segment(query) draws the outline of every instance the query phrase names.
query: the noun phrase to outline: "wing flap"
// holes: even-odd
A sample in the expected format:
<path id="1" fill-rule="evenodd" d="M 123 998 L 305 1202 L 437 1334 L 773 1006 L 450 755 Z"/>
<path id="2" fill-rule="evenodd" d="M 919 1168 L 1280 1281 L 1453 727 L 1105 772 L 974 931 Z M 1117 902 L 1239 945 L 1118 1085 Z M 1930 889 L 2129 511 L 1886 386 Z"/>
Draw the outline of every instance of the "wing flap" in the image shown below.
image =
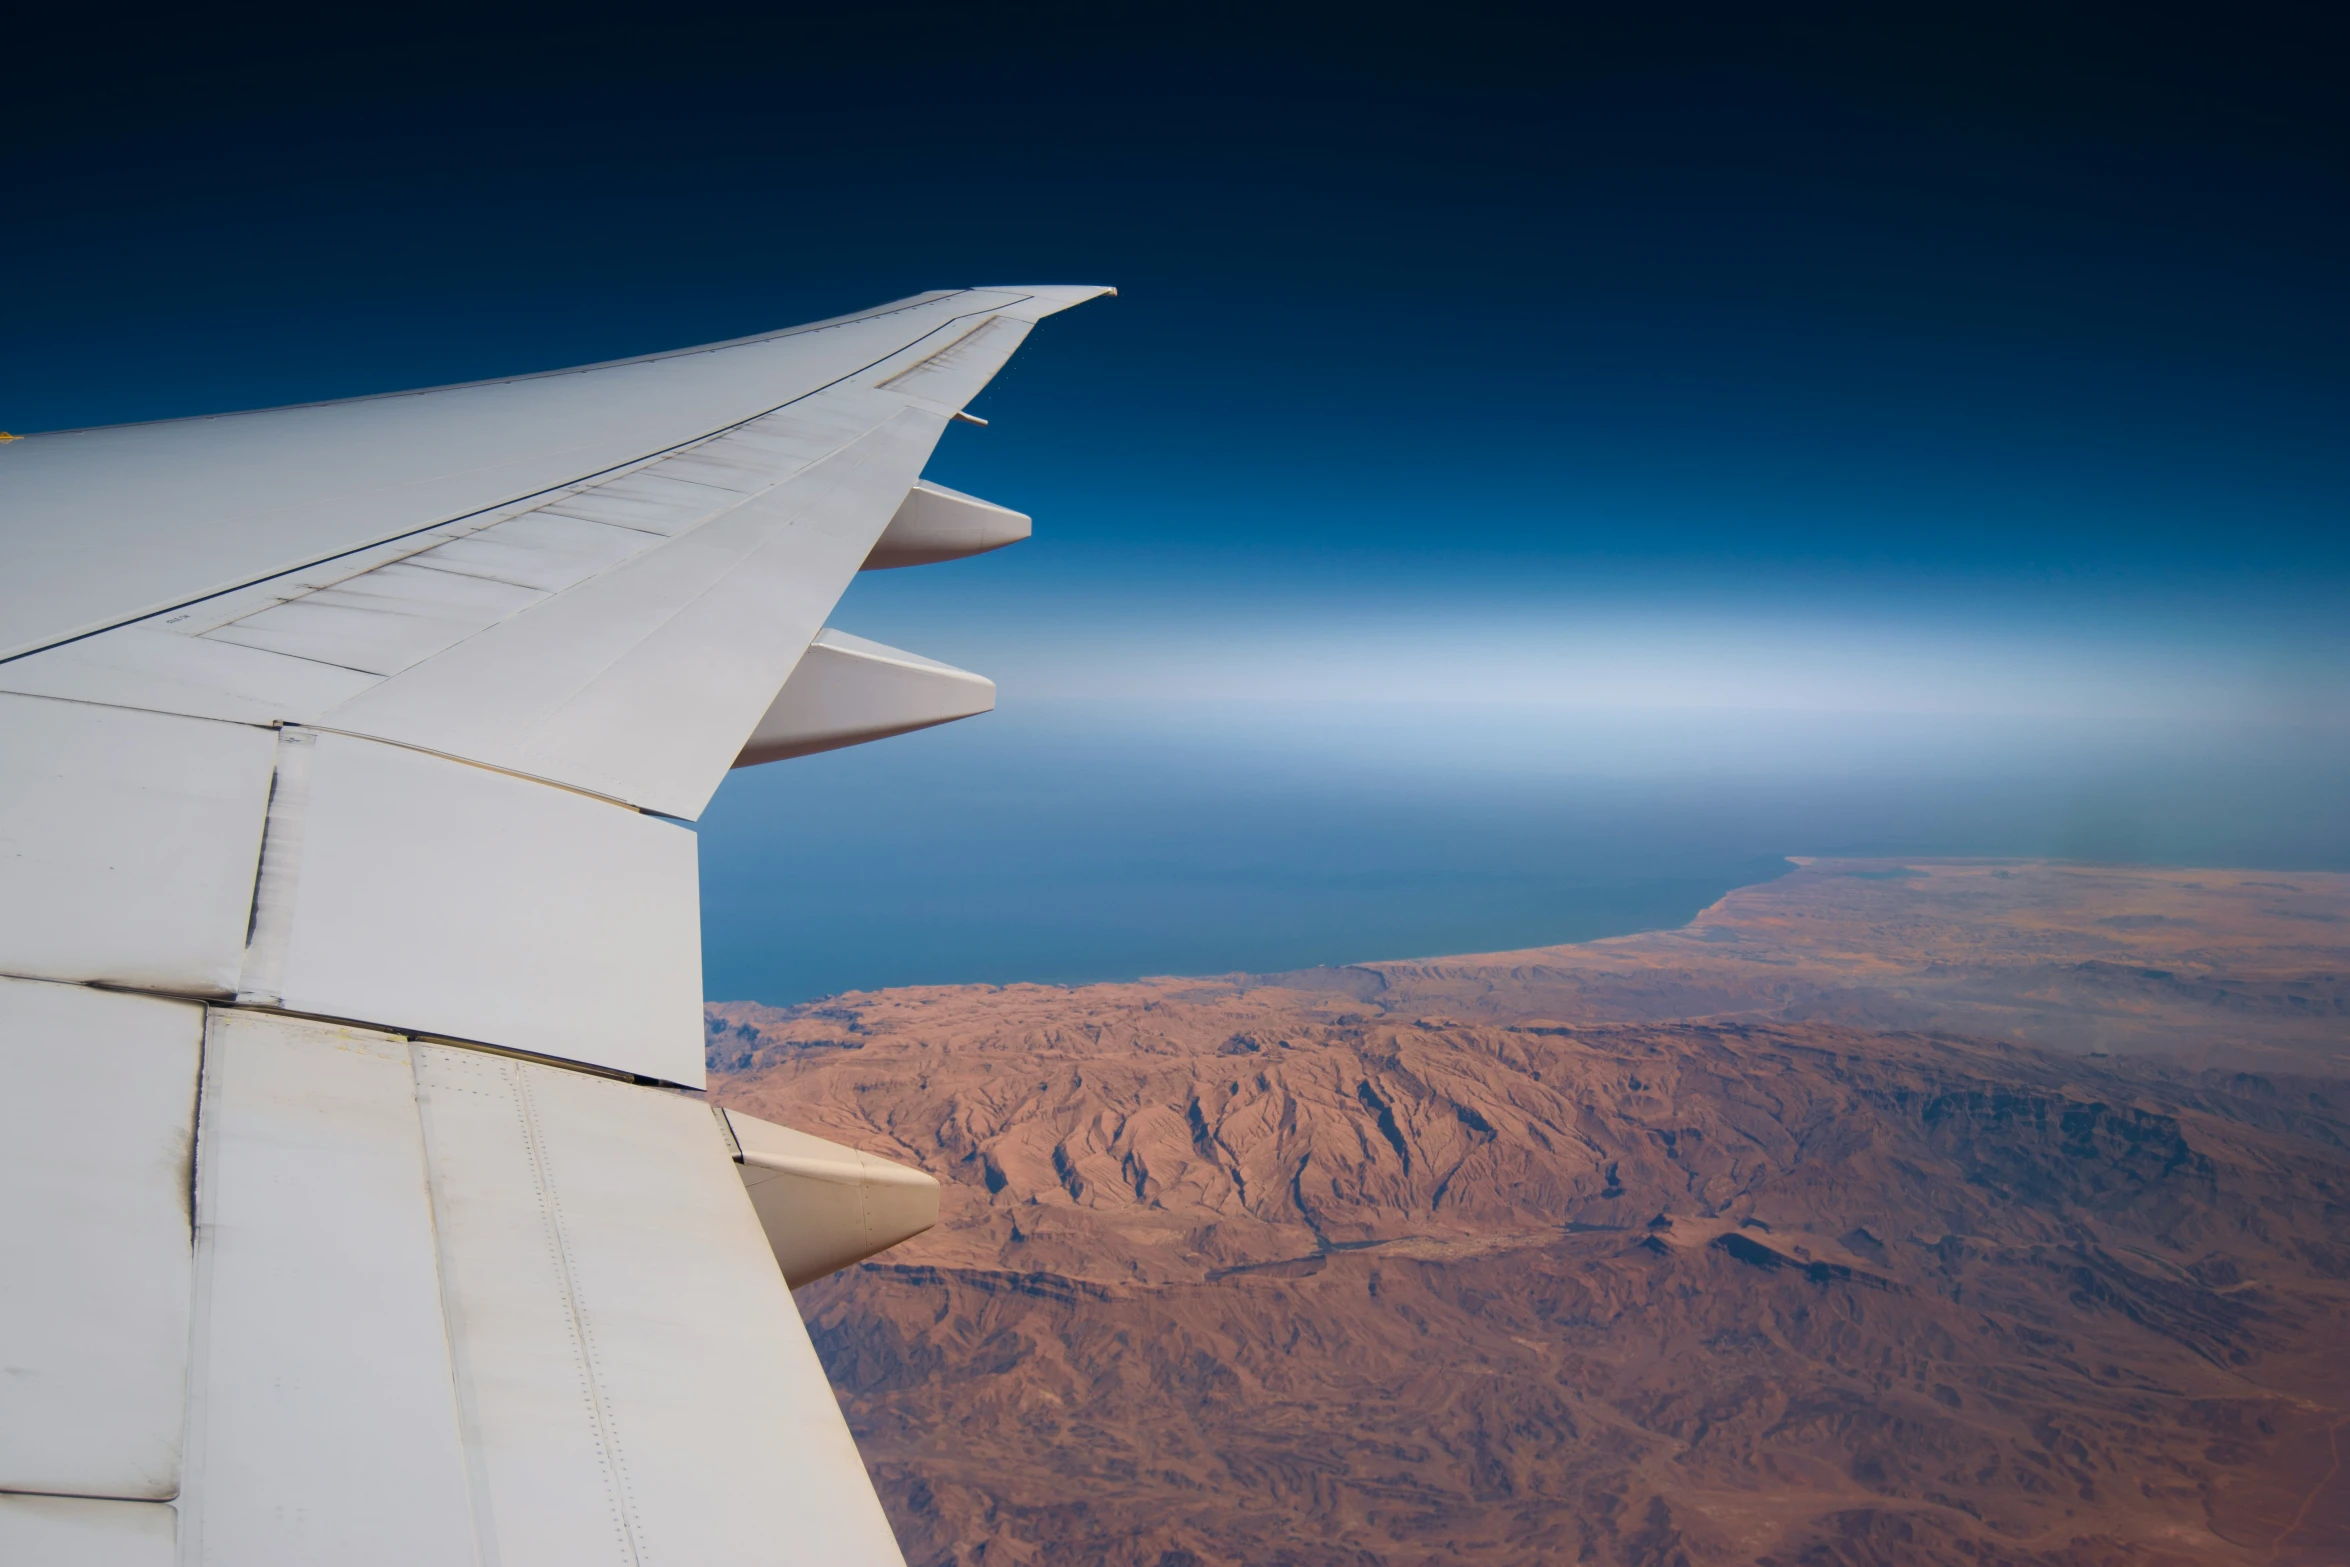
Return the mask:
<path id="1" fill-rule="evenodd" d="M 168 1500 L 179 1492 L 191 1277 L 186 1158 L 195 1136 L 196 1080 L 204 1023 L 203 1006 L 82 986 L 0 979 L 0 1187 L 11 1199 L 0 1207 L 0 1323 L 5 1325 L 7 1417 L 0 1420 L 0 1490 Z M 0 1560 L 32 1563 L 53 1558 L 8 1553 L 0 1526 Z"/>
<path id="2" fill-rule="evenodd" d="M 41 1564 L 45 1567 L 172 1567 L 177 1558 L 175 1509 L 171 1504 L 65 1496 L 0 1494 L 0 1561 Z"/>
<path id="3" fill-rule="evenodd" d="M 396 1035 L 216 1008 L 207 1031 L 201 1116 L 196 1267 L 202 1304 L 195 1329 L 189 1481 L 181 1509 L 190 1562 L 333 1562 L 365 1567 L 476 1561 L 463 1430 L 450 1371 L 409 1043 Z"/>
<path id="4" fill-rule="evenodd" d="M 512 1562 L 750 1563 L 783 1560 L 859 1567 L 903 1565 L 831 1389 L 704 1101 L 472 1052 L 418 1045 L 416 1067 L 458 1371 L 484 1492 L 484 1559 Z"/>
<path id="5" fill-rule="evenodd" d="M 598 799 L 405 748 L 339 735 L 286 731 L 280 754 L 310 750 L 305 769 L 281 761 L 239 999 L 297 1011 L 470 1040 L 697 1086 L 702 1080 L 701 984 L 695 842 L 688 829 Z"/>
<path id="6" fill-rule="evenodd" d="M 268 732 L 248 726 L 29 697 L 0 695 L 0 886 L 0 973 L 189 995 L 227 995 L 236 989 L 276 748 Z"/>
<path id="7" fill-rule="evenodd" d="M 197 1270 L 202 1294 L 192 1337 L 190 1477 L 179 1503 L 188 1560 L 357 1564 L 821 1561 L 849 1567 L 903 1567 L 888 1526 L 740 1179 L 701 1099 L 524 1061 L 319 1022 L 215 1009 L 207 1044 L 200 1131 Z"/>

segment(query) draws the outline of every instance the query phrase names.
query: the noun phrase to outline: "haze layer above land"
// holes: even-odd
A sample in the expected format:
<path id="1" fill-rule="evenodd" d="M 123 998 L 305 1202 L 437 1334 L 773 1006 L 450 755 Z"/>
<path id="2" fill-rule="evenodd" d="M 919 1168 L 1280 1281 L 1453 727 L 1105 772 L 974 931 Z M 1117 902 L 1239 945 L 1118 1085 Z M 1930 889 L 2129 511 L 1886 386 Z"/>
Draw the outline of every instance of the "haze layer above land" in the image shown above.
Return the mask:
<path id="1" fill-rule="evenodd" d="M 2335 1563 L 2350 1555 L 2350 1227 L 2350 876 L 2110 869 L 2032 863 L 1840 861 L 1730 894 L 1685 929 L 1533 951 L 1206 980 L 890 990 L 784 1009 L 720 1003 L 709 1010 L 714 1092 L 735 1105 L 930 1169 L 948 1184 L 941 1227 L 800 1297 L 913 1563 L 1065 1563 Z"/>

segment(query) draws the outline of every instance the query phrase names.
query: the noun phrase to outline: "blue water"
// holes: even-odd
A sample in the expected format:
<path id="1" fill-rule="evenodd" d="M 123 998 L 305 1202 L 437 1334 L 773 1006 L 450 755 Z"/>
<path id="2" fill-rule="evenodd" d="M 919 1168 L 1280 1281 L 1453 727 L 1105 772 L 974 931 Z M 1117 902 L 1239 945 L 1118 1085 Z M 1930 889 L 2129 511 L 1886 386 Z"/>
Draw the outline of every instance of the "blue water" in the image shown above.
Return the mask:
<path id="1" fill-rule="evenodd" d="M 851 989 L 939 982 L 1077 982 L 1161 973 L 1212 973 L 1522 947 L 1678 925 L 1725 891 L 1783 873 L 1792 855 L 2054 855 L 2084 860 L 2350 868 L 2349 765 L 2341 736 L 2259 729 L 2093 734 L 2079 726 L 1975 720 L 1473 711 L 1391 706 L 1225 708 L 1029 703 L 941 730 L 734 774 L 702 822 L 707 994 L 784 1003 Z"/>

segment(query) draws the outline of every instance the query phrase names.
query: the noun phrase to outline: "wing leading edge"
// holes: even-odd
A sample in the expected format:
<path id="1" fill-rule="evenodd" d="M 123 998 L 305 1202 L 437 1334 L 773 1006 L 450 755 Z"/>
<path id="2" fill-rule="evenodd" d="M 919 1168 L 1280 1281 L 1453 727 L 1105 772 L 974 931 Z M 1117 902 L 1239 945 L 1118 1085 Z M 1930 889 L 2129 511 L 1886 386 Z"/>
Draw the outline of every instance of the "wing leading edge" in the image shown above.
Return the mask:
<path id="1" fill-rule="evenodd" d="M 729 768 L 892 735 L 988 709 L 989 681 L 824 626 L 855 571 L 957 558 L 1026 536 L 1027 517 L 919 479 L 938 435 L 1044 316 L 1107 290 L 1049 287 L 934 293 L 803 329 L 603 366 L 338 404 L 26 438 L 0 450 L 0 774 L 0 1062 L 22 1088 L 1 1106 L 0 1341 L 17 1403 L 0 1423 L 0 1557 L 126 1562 L 898 1562 L 896 1550 L 785 1288 L 929 1223 L 937 1187 L 913 1171 L 703 1107 L 694 819 Z M 93 1102 L 108 1105 L 106 1137 L 64 1135 Z"/>

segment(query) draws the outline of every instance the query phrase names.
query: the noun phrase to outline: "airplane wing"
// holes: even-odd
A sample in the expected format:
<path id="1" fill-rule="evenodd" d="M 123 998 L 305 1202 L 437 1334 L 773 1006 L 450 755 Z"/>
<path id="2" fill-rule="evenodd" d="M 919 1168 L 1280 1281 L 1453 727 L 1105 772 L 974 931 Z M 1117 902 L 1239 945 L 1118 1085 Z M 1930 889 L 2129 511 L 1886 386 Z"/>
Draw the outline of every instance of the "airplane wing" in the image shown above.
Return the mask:
<path id="1" fill-rule="evenodd" d="M 788 1291 L 932 1223 L 938 1187 L 921 1173 L 708 1105 L 704 1087 L 694 820 L 729 770 L 946 722 L 993 706 L 986 679 L 824 625 L 855 572 L 956 558 L 1026 537 L 1027 517 L 919 478 L 940 434 L 1043 316 L 1109 290 L 1020 286 L 935 293 L 781 333 L 569 371 L 311 406 L 18 438 L 0 448 L 0 1100 L 0 1562 L 282 1564 L 897 1564 L 902 1561 Z"/>

